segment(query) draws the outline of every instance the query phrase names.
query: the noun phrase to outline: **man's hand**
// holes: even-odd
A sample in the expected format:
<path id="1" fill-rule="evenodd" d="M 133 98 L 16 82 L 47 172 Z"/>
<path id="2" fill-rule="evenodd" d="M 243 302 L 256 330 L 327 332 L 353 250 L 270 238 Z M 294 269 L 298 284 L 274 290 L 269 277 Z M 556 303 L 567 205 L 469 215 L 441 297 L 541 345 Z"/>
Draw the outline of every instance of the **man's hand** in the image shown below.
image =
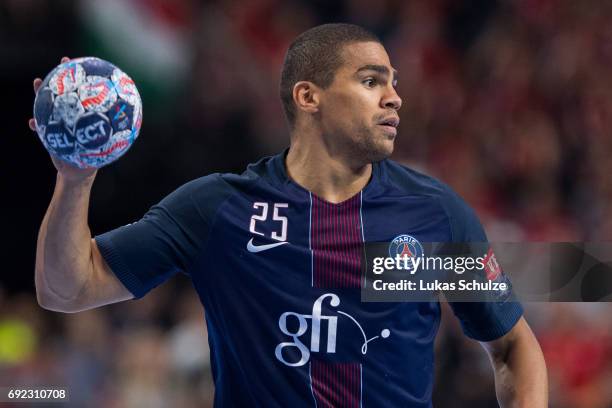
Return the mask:
<path id="1" fill-rule="evenodd" d="M 64 182 L 72 183 L 85 181 L 91 183 L 95 177 L 98 170 L 94 168 L 86 169 L 80 169 L 67 163 L 51 154 L 51 159 L 58 172 L 58 177 Z M 33 80 L 33 86 L 35 94 L 37 93 L 43 81 L 40 77 Z M 29 118 L 29 126 L 32 131 L 36 131 L 36 123 L 34 118 Z M 61 61 L 62 64 L 71 60 L 67 57 L 63 57 Z"/>
<path id="2" fill-rule="evenodd" d="M 544 408 L 548 406 L 548 385 L 546 365 L 541 349 L 538 342 L 524 318 L 522 316 L 512 330 L 502 337 L 494 341 L 480 343 L 487 351 L 495 371 L 496 394 L 501 407 L 540 407 Z"/>

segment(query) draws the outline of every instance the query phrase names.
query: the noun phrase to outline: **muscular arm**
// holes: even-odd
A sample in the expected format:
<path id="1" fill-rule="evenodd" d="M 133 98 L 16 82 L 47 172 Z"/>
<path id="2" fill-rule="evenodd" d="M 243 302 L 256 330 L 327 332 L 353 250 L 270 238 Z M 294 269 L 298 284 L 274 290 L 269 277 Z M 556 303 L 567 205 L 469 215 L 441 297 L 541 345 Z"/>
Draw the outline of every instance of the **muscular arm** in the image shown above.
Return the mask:
<path id="1" fill-rule="evenodd" d="M 134 297 L 119 281 L 104 260 L 91 236 L 87 220 L 90 192 L 96 173 L 96 169 L 77 169 L 58 159 L 51 157 L 53 163 L 58 172 L 53 197 L 40 227 L 37 244 L 35 271 L 35 283 L 38 302 L 41 306 L 50 310 L 66 312 L 75 312 L 106 304 L 129 299 Z M 33 83 L 34 93 L 38 91 L 42 83 L 41 78 L 36 78 Z M 36 131 L 36 120 L 32 118 L 28 122 L 31 130 Z M 69 61 L 69 57 L 63 57 L 61 63 Z"/>
<path id="2" fill-rule="evenodd" d="M 548 407 L 548 384 L 545 360 L 538 342 L 524 318 L 521 318 L 510 332 L 495 341 L 481 343 L 487 352 L 489 356 L 495 371 L 496 394 L 501 407 Z"/>
<path id="3" fill-rule="evenodd" d="M 102 257 L 91 235 L 88 225 L 87 217 L 90 193 L 95 173 L 84 174 L 82 170 L 72 169 L 54 159 L 54 163 L 59 169 L 54 194 L 39 231 L 36 254 L 35 281 L 38 302 L 43 307 L 50 310 L 66 312 L 75 312 L 132 298 L 132 294 L 120 283 Z"/>

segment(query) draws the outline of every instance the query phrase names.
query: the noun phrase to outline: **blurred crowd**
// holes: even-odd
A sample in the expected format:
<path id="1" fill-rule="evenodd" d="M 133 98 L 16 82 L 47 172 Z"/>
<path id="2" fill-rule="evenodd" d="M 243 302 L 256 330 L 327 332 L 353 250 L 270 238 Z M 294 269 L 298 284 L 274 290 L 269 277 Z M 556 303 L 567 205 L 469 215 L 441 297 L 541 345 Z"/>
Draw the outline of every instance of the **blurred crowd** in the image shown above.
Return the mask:
<path id="1" fill-rule="evenodd" d="M 30 76 L 42 75 L 66 55 L 94 54 L 116 62 L 139 82 L 145 105 L 142 138 L 125 158 L 100 173 L 93 195 L 90 223 L 95 234 L 134 220 L 150 206 L 185 181 L 216 171 L 239 171 L 262 155 L 275 153 L 288 144 L 288 136 L 277 92 L 282 57 L 292 39 L 307 28 L 325 22 L 353 22 L 371 29 L 381 37 L 399 74 L 398 92 L 404 101 L 394 159 L 446 181 L 476 209 L 492 241 L 612 241 L 612 74 L 612 3 L 603 1 L 540 0 L 407 1 L 399 0 L 284 0 L 110 0 L 98 3 L 92 0 L 6 0 L 0 4 L 0 55 L 16 62 L 4 75 L 17 78 L 28 67 L 40 70 Z M 31 291 L 4 290 L 0 279 L 0 384 L 66 384 L 77 406 L 133 407 L 210 406 L 213 392 L 203 313 L 193 289 L 178 277 L 141 299 L 75 315 L 59 315 L 39 309 Z M 549 367 L 552 407 L 612 407 L 612 303 L 526 304 L 526 315 L 540 341 Z M 465 337 L 446 308 L 437 346 L 437 377 L 434 402 L 439 406 L 476 407 L 496 406 L 489 360 L 477 344 Z M 52 170 L 47 168 L 38 176 L 50 184 L 29 205 L 32 228 L 20 242 L 34 249 L 35 227 L 41 219 L 52 188 Z M 108 35 L 128 28 L 143 29 L 144 33 L 129 35 L 145 42 L 131 52 L 117 52 L 119 44 Z M 158 41 L 154 65 L 137 53 L 151 49 L 151 41 Z M 105 19 L 104 15 L 119 15 L 118 10 L 131 10 L 133 20 Z M 16 114 L 24 131 L 31 107 L 29 98 L 23 112 Z M 164 87 L 158 87 L 154 78 L 172 78 L 167 69 L 181 73 Z M 42 163 L 45 154 L 33 137 L 29 147 Z M 32 274 L 33 251 L 27 252 L 30 262 L 20 266 L 22 275 Z M 149 35 L 152 26 L 165 36 Z M 175 54 L 185 60 L 172 65 Z"/>
<path id="2" fill-rule="evenodd" d="M 172 282 L 156 289 L 140 300 L 74 314 L 58 314 L 41 309 L 33 296 L 25 294 L 11 297 L 0 302 L 0 385 L 5 386 L 31 385 L 61 387 L 67 389 L 69 401 L 65 406 L 118 408 L 129 407 L 177 407 L 186 408 L 212 407 L 213 386 L 204 314 L 200 302 L 187 281 L 177 278 Z M 2 407 L 13 405 L 0 403 Z M 24 403 L 15 403 L 16 408 Z"/>

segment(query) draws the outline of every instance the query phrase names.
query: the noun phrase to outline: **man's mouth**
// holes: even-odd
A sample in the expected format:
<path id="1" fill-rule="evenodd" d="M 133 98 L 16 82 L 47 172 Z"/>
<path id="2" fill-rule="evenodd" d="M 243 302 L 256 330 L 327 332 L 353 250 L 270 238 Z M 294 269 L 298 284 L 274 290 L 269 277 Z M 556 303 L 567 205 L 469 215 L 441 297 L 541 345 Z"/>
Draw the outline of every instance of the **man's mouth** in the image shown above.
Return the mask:
<path id="1" fill-rule="evenodd" d="M 396 116 L 390 116 L 378 122 L 378 125 L 384 128 L 386 132 L 395 136 L 397 133 L 397 125 L 398 127 L 400 121 L 398 117 Z"/>

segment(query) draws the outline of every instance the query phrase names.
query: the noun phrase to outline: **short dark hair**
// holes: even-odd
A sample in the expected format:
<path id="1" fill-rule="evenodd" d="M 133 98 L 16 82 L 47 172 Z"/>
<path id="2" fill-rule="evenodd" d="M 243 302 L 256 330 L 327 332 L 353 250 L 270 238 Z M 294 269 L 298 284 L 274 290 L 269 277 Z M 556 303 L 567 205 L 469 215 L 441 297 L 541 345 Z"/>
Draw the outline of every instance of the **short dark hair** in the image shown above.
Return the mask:
<path id="1" fill-rule="evenodd" d="M 331 85 L 336 71 L 342 65 L 341 50 L 347 44 L 358 42 L 376 42 L 381 43 L 380 39 L 373 33 L 357 25 L 341 23 L 319 25 L 302 33 L 291 43 L 286 54 L 282 68 L 280 86 L 280 96 L 286 118 L 290 127 L 294 127 L 296 116 L 296 108 L 293 101 L 293 86 L 300 81 L 309 81 L 324 89 Z"/>

